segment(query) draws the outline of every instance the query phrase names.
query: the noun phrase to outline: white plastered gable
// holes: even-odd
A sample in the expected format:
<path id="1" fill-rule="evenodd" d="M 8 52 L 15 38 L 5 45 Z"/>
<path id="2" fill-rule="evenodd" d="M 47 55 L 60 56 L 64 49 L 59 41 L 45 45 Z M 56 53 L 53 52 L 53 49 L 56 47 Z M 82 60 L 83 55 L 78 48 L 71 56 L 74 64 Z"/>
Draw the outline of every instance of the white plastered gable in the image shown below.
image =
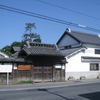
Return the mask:
<path id="1" fill-rule="evenodd" d="M 58 46 L 58 47 L 62 47 L 66 46 L 79 44 L 79 42 L 70 36 L 71 35 L 66 34 L 59 43 Z"/>
<path id="2" fill-rule="evenodd" d="M 0 58 L 6 57 L 4 58 L 9 58 L 7 55 L 1 52 L 0 53 Z"/>

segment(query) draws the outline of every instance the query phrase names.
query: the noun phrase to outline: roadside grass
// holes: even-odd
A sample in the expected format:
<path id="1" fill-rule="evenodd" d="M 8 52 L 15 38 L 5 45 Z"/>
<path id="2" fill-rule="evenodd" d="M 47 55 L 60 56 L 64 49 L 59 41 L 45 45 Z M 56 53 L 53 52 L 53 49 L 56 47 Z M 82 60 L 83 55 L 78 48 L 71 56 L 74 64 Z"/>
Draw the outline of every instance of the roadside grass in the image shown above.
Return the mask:
<path id="1" fill-rule="evenodd" d="M 31 81 L 21 81 L 16 84 L 31 84 L 33 82 Z"/>

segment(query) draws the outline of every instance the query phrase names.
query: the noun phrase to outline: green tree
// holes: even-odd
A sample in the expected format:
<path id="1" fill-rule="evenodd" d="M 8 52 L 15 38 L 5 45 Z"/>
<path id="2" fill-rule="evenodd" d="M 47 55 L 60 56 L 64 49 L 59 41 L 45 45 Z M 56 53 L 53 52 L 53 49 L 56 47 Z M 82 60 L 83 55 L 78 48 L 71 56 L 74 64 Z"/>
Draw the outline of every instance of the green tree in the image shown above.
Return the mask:
<path id="1" fill-rule="evenodd" d="M 11 55 L 10 50 L 11 50 L 11 46 L 10 46 L 6 45 L 8 46 L 3 47 L 0 51 L 4 53 L 9 56 Z"/>
<path id="2" fill-rule="evenodd" d="M 25 26 L 26 24 L 25 31 L 25 32 L 29 32 L 27 33 L 26 33 L 23 35 L 24 41 L 19 42 L 15 41 L 9 46 L 8 45 L 4 47 L 1 49 L 0 50 L 2 52 L 8 55 L 9 56 L 11 56 L 12 52 L 11 54 L 11 49 L 13 46 L 20 47 L 22 48 L 25 42 L 25 41 L 36 42 L 40 42 L 41 44 L 41 39 L 39 34 L 33 33 L 32 34 L 32 29 L 36 29 L 35 23 L 26 23 Z"/>
<path id="3" fill-rule="evenodd" d="M 24 44 L 23 40 L 22 42 L 18 42 L 16 41 L 12 43 L 11 46 L 11 47 L 16 46 L 17 47 L 21 47 L 22 48 Z"/>
<path id="4" fill-rule="evenodd" d="M 40 35 L 36 33 L 34 33 L 33 34 L 32 29 L 36 29 L 35 23 L 28 23 L 24 24 L 26 25 L 25 29 L 26 30 L 24 31 L 29 33 L 25 33 L 23 36 L 23 41 L 26 42 L 24 41 L 37 42 L 41 42 Z"/>
<path id="5" fill-rule="evenodd" d="M 9 47 L 8 45 L 2 48 L 0 51 L 8 55 L 9 56 L 11 56 L 12 55 L 11 50 L 11 49 L 13 46 L 20 47 L 22 48 L 24 44 L 24 42 L 18 42 L 17 41 L 13 42 Z"/>

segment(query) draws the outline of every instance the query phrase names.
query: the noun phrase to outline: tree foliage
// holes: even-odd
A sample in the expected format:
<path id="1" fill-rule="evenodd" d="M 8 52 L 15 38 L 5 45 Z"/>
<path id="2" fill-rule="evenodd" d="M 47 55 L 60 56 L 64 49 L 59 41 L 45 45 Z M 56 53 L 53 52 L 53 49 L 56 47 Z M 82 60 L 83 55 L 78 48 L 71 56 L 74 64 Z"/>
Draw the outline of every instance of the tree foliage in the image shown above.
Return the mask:
<path id="1" fill-rule="evenodd" d="M 26 25 L 25 29 L 26 30 L 24 31 L 29 33 L 25 33 L 23 36 L 23 41 L 26 42 L 24 41 L 37 42 L 41 42 L 40 35 L 36 33 L 34 33 L 33 34 L 32 29 L 36 29 L 35 23 L 28 23 L 24 24 Z"/>
<path id="2" fill-rule="evenodd" d="M 0 51 L 8 55 L 9 56 L 11 56 L 12 52 L 11 54 L 11 48 L 14 46 L 19 47 L 23 47 L 24 43 L 23 42 L 19 42 L 15 41 L 9 46 L 8 45 L 4 47 L 0 50 Z"/>
<path id="3" fill-rule="evenodd" d="M 25 31 L 26 32 L 28 32 L 24 34 L 23 37 L 23 41 L 20 42 L 14 41 L 10 46 L 8 45 L 2 48 L 0 51 L 8 55 L 9 56 L 11 56 L 12 52 L 11 54 L 11 50 L 13 46 L 20 47 L 22 48 L 25 42 L 25 41 L 36 42 L 40 42 L 41 44 L 41 40 L 40 35 L 32 32 L 32 29 L 36 29 L 35 23 L 26 23 L 25 26 L 26 24 Z"/>
<path id="4" fill-rule="evenodd" d="M 24 43 L 22 40 L 22 42 L 18 42 L 16 41 L 12 43 L 11 46 L 12 48 L 14 46 L 19 47 L 23 47 Z"/>

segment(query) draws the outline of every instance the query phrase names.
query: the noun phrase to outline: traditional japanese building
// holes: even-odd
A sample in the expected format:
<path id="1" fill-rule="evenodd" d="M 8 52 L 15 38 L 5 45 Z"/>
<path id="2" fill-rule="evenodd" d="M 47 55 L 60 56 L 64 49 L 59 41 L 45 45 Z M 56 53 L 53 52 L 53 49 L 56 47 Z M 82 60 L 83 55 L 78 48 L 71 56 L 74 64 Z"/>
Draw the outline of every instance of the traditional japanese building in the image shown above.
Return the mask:
<path id="1" fill-rule="evenodd" d="M 63 52 L 62 54 L 58 48 L 57 48 L 56 44 L 45 44 L 43 43 L 27 42 L 26 46 L 25 46 L 18 52 L 17 57 L 18 58 L 24 58 L 25 61 L 23 66 L 23 63 L 19 63 L 18 66 L 17 70 L 18 74 L 18 75 L 22 73 L 23 73 L 23 77 L 29 77 L 32 79 L 30 80 L 37 81 L 61 81 L 65 79 L 65 65 L 66 61 L 64 57 Z M 25 73 L 30 73 L 30 76 L 29 74 L 25 75 L 27 74 Z M 20 77 L 22 77 L 21 75 Z"/>
<path id="2" fill-rule="evenodd" d="M 65 80 L 65 65 L 66 61 L 64 57 L 64 54 L 58 49 L 56 44 L 49 44 L 41 43 L 31 42 L 27 42 L 26 45 L 25 44 L 21 50 L 19 47 L 14 47 L 11 49 L 12 53 L 15 53 L 10 57 L 6 56 L 2 53 L 1 57 L 0 58 L 0 83 L 16 83 L 22 81 L 31 81 L 36 82 L 53 81 L 61 81 Z"/>
<path id="3" fill-rule="evenodd" d="M 63 34 L 60 39 L 59 39 L 57 43 L 58 47 L 60 50 L 65 56 L 68 63 L 66 63 L 65 78 L 67 81 L 68 79 L 73 77 L 75 79 L 82 79 L 80 78 L 85 77 L 87 79 L 95 78 L 100 77 L 100 35 L 98 34 L 93 34 L 81 32 L 76 31 L 72 30 L 71 30 L 68 28 Z"/>

